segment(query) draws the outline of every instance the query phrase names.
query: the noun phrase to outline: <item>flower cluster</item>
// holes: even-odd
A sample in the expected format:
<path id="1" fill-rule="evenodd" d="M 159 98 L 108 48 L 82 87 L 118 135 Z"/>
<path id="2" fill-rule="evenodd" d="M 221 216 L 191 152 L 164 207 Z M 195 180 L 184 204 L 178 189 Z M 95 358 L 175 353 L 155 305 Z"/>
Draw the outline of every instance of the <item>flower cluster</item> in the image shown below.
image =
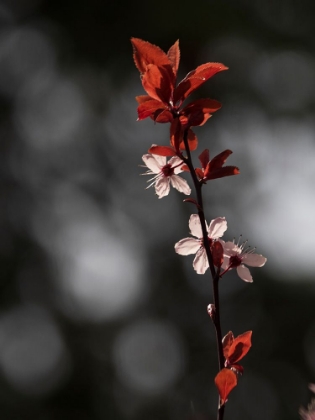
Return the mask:
<path id="1" fill-rule="evenodd" d="M 247 241 L 240 245 L 230 241 L 224 242 L 221 238 L 227 229 L 227 223 L 225 217 L 218 217 L 210 222 L 209 228 L 207 225 L 208 240 L 211 251 L 216 240 L 221 243 L 223 251 L 223 260 L 220 265 L 223 270 L 220 275 L 221 277 L 228 271 L 235 268 L 240 278 L 247 282 L 252 282 L 253 280 L 249 270 L 245 265 L 252 267 L 261 267 L 266 263 L 267 259 L 261 255 L 254 253 L 254 249 L 245 248 Z M 209 266 L 208 258 L 207 258 L 199 216 L 196 214 L 190 215 L 189 223 L 190 233 L 194 238 L 188 237 L 181 240 L 175 244 L 175 251 L 181 255 L 185 255 L 196 254 L 193 263 L 193 267 L 198 274 L 204 274 Z"/>

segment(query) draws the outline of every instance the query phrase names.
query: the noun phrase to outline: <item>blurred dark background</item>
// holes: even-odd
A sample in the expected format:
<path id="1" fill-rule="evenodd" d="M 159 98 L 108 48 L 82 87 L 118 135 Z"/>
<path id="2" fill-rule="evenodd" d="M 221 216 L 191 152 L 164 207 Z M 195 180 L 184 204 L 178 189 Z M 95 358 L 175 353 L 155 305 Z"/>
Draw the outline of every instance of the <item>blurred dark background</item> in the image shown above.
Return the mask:
<path id="1" fill-rule="evenodd" d="M 217 370 L 214 330 L 205 308 L 213 301 L 209 275 L 199 276 L 192 269 L 192 257 L 182 257 L 174 253 L 174 243 L 188 235 L 188 219 L 193 206 L 182 203 L 183 196 L 173 189 L 167 198 L 158 201 L 153 189 L 145 190 L 141 157 L 153 143 L 168 144 L 168 127 L 148 121 L 137 122 L 135 95 L 144 94 L 132 57 L 130 37 L 140 37 L 167 50 L 179 38 L 181 51 L 180 77 L 203 62 L 221 61 L 231 69 L 215 76 L 198 92 L 198 96 L 218 99 L 224 106 L 204 127 L 196 129 L 201 148 L 209 148 L 212 156 L 228 148 L 234 151 L 228 162 L 240 167 L 241 175 L 208 183 L 204 191 L 207 220 L 224 215 L 228 221 L 227 241 L 241 234 L 269 260 L 263 269 L 253 269 L 254 284 L 245 284 L 232 272 L 222 280 L 221 289 L 223 333 L 233 330 L 235 335 L 253 329 L 253 348 L 244 360 L 245 373 L 226 406 L 226 420 L 297 420 L 299 407 L 309 401 L 308 383 L 315 382 L 315 214 L 314 178 L 315 174 L 315 49 L 314 4 L 312 0 L 263 1 L 253 0 L 128 2 L 82 1 L 0 0 L 0 161 L 1 181 L 0 287 L 0 404 L 1 420 L 189 420 L 215 420 L 217 394 L 213 380 Z"/>

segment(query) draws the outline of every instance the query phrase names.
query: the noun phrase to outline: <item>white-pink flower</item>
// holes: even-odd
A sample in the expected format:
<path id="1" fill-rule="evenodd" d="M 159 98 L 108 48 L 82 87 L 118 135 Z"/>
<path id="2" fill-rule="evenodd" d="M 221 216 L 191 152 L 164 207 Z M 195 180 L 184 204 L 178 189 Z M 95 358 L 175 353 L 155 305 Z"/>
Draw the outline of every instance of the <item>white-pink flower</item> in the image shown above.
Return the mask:
<path id="1" fill-rule="evenodd" d="M 193 261 L 193 266 L 195 270 L 198 274 L 204 274 L 209 266 L 209 264 L 204 245 L 202 230 L 199 217 L 197 214 L 191 214 L 189 221 L 190 234 L 196 238 L 188 237 L 181 240 L 175 244 L 175 250 L 178 254 L 183 255 L 188 255 L 197 253 Z M 206 222 L 206 226 L 208 235 L 208 239 L 211 247 L 212 242 L 223 236 L 223 235 L 227 228 L 227 223 L 225 217 L 218 217 L 210 222 L 209 227 Z"/>
<path id="2" fill-rule="evenodd" d="M 267 259 L 259 254 L 255 254 L 253 249 L 245 248 L 247 241 L 240 245 L 233 243 L 235 242 L 228 241 L 223 244 L 224 254 L 224 261 L 222 265 L 222 268 L 225 272 L 231 269 L 236 268 L 238 274 L 240 278 L 246 282 L 253 282 L 251 274 L 249 270 L 245 265 L 245 264 L 251 267 L 262 267 L 266 263 Z"/>
<path id="3" fill-rule="evenodd" d="M 151 182 L 148 188 L 154 185 L 155 187 L 155 191 L 159 198 L 161 198 L 168 195 L 170 191 L 170 184 L 180 192 L 190 196 L 191 190 L 186 180 L 177 175 L 178 173 L 183 172 L 182 165 L 183 167 L 183 161 L 179 157 L 175 156 L 171 158 L 168 162 L 166 157 L 153 154 L 146 154 L 142 156 L 142 160 L 149 169 L 144 175 L 155 175 L 147 182 Z"/>

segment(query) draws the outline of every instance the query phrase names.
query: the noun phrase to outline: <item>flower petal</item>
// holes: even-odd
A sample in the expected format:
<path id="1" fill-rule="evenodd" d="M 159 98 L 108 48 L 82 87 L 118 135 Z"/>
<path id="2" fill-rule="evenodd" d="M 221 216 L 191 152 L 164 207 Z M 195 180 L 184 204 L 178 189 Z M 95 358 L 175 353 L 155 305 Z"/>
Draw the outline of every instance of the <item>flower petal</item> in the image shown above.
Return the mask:
<path id="1" fill-rule="evenodd" d="M 155 185 L 155 189 L 156 193 L 158 196 L 158 198 L 163 198 L 163 197 L 168 195 L 170 191 L 170 181 L 168 177 L 165 177 L 163 176 L 156 181 Z"/>
<path id="2" fill-rule="evenodd" d="M 197 252 L 193 262 L 193 266 L 197 274 L 204 274 L 207 269 L 209 266 L 208 259 L 204 247 L 201 247 Z"/>
<path id="3" fill-rule="evenodd" d="M 201 245 L 201 244 L 200 240 L 193 238 L 188 237 L 181 240 L 175 244 L 175 252 L 181 255 L 187 255 L 194 254 L 200 249 Z"/>
<path id="4" fill-rule="evenodd" d="M 267 259 L 261 255 L 259 254 L 255 254 L 247 253 L 249 254 L 244 254 L 243 258 L 243 262 L 247 265 L 253 267 L 261 267 L 266 263 Z"/>
<path id="5" fill-rule="evenodd" d="M 150 154 L 146 154 L 142 156 L 142 159 L 145 164 L 153 173 L 158 174 L 161 170 L 161 166 L 163 166 L 164 165 L 160 165 L 156 158 Z M 165 163 L 164 164 L 166 163 L 166 158 L 163 159 L 165 159 Z"/>
<path id="6" fill-rule="evenodd" d="M 228 267 L 230 263 L 230 257 L 228 256 L 224 256 L 223 258 L 223 262 L 221 268 L 225 271 Z"/>
<path id="7" fill-rule="evenodd" d="M 171 185 L 180 192 L 186 194 L 184 195 L 189 195 L 191 194 L 191 190 L 186 180 L 177 175 L 174 175 L 170 177 Z"/>
<path id="8" fill-rule="evenodd" d="M 199 217 L 197 214 L 193 214 L 190 216 L 189 223 L 190 234 L 200 239 L 203 237 L 202 230 Z"/>
<path id="9" fill-rule="evenodd" d="M 245 281 L 246 282 L 253 282 L 252 276 L 251 275 L 249 269 L 242 264 L 241 265 L 237 267 L 237 273 L 241 279 Z"/>
<path id="10" fill-rule="evenodd" d="M 214 219 L 211 221 L 208 229 L 209 237 L 213 239 L 216 239 L 222 237 L 224 233 L 227 229 L 227 222 L 225 218 L 226 217 L 217 217 L 219 218 Z"/>
<path id="11" fill-rule="evenodd" d="M 183 172 L 183 169 L 181 169 L 182 164 L 184 164 L 184 162 L 179 157 L 175 156 L 168 161 L 168 164 L 172 165 L 171 166 L 173 169 L 176 165 L 177 166 L 174 170 L 174 173 L 177 174 Z M 178 166 L 179 164 L 180 166 Z"/>

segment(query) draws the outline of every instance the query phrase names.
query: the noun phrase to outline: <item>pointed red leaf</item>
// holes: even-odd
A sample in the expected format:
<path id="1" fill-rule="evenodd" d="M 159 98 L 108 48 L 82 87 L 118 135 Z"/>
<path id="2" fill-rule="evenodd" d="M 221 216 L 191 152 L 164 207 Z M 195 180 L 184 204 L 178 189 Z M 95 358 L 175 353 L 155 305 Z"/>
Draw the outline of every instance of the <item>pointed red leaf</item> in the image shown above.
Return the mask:
<path id="1" fill-rule="evenodd" d="M 167 54 L 169 60 L 172 67 L 173 72 L 175 76 L 176 77 L 178 70 L 180 59 L 179 40 L 178 40 L 173 44 L 175 45 L 171 46 Z"/>
<path id="2" fill-rule="evenodd" d="M 136 96 L 135 98 L 139 105 L 140 104 L 141 104 L 147 101 L 152 100 L 152 98 L 148 95 L 138 95 L 140 96 Z"/>
<path id="3" fill-rule="evenodd" d="M 174 92 L 173 99 L 175 105 L 178 101 L 183 102 L 192 92 L 198 88 L 210 78 L 220 71 L 227 70 L 227 67 L 220 63 L 206 63 L 199 66 L 194 70 L 187 74 L 185 78 L 179 83 Z"/>
<path id="4" fill-rule="evenodd" d="M 213 259 L 213 264 L 217 267 L 221 267 L 223 263 L 223 248 L 222 244 L 218 241 L 214 241 L 211 247 L 211 251 Z"/>
<path id="5" fill-rule="evenodd" d="M 174 80 L 170 76 L 169 72 L 172 72 L 169 65 L 166 69 L 166 67 L 160 67 L 153 64 L 149 64 L 146 71 L 143 76 L 142 81 L 143 87 L 148 94 L 150 96 L 154 99 L 160 100 L 166 104 L 168 104 L 171 98 L 171 94 L 173 90 Z"/>
<path id="6" fill-rule="evenodd" d="M 198 158 L 200 161 L 203 169 L 205 169 L 210 159 L 209 149 L 205 149 L 198 157 Z"/>
<path id="7" fill-rule="evenodd" d="M 211 161 L 211 170 L 214 170 L 218 168 L 221 168 L 226 161 L 229 156 L 233 153 L 232 151 L 227 149 L 214 157 Z"/>
<path id="8" fill-rule="evenodd" d="M 207 171 L 208 167 L 204 173 L 204 178 L 207 180 L 211 180 L 220 178 L 228 176 L 236 175 L 240 173 L 239 168 L 238 168 L 234 166 L 225 166 L 227 167 L 219 168 L 218 169 L 211 171 L 213 170 Z"/>
<path id="9" fill-rule="evenodd" d="M 220 405 L 224 405 L 227 401 L 227 398 L 229 394 L 232 390 L 237 384 L 237 375 L 232 370 L 225 368 L 224 368 L 216 375 L 215 379 L 215 383 L 218 389 L 220 397 Z"/>
<path id="10" fill-rule="evenodd" d="M 223 337 L 222 341 L 223 349 L 223 353 L 226 360 L 228 358 L 229 350 L 231 345 L 234 340 L 234 336 L 231 330 Z"/>
<path id="11" fill-rule="evenodd" d="M 176 156 L 176 152 L 175 151 L 172 147 L 168 146 L 159 146 L 155 145 L 149 148 L 148 152 L 149 153 L 161 156 Z"/>
<path id="12" fill-rule="evenodd" d="M 160 109 L 156 111 L 153 117 L 154 121 L 160 123 L 171 123 L 173 120 L 174 119 L 172 113 L 167 109 Z"/>
<path id="13" fill-rule="evenodd" d="M 229 363 L 229 364 L 233 364 L 240 360 L 247 354 L 250 349 L 251 345 L 251 341 L 252 331 L 248 331 L 244 333 L 235 338 L 230 347 L 229 346 L 228 357 L 226 357 L 226 358 Z"/>
<path id="14" fill-rule="evenodd" d="M 152 44 L 146 41 L 144 41 L 138 38 L 131 38 L 131 42 L 133 47 L 133 56 L 135 64 L 141 74 L 145 73 L 147 68 L 148 64 L 154 64 L 160 67 L 170 65 L 169 59 L 165 52 L 161 50 L 158 46 Z"/>
<path id="15" fill-rule="evenodd" d="M 188 117 L 190 127 L 191 126 L 200 126 L 204 124 L 211 116 L 213 112 L 215 112 L 221 108 L 221 104 L 218 101 L 210 99 L 200 99 L 192 102 L 184 108 L 181 112 L 184 115 Z"/>
<path id="16" fill-rule="evenodd" d="M 150 117 L 154 118 L 155 115 L 157 111 L 163 112 L 162 111 L 167 108 L 166 107 L 161 101 L 154 99 L 151 98 L 150 100 L 146 100 L 139 104 L 138 109 L 137 108 L 138 116 L 138 120 L 142 120 L 148 117 Z"/>

